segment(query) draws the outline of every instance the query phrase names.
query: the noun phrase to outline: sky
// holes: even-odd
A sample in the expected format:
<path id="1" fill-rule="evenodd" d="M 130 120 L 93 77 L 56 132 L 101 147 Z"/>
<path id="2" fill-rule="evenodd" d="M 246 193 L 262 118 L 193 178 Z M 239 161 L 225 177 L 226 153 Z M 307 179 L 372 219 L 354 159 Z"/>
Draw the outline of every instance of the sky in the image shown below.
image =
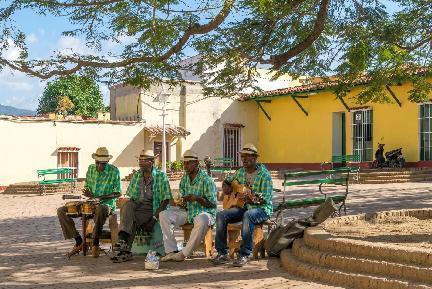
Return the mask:
<path id="1" fill-rule="evenodd" d="M 53 53 L 53 51 L 72 52 L 84 52 L 88 51 L 83 41 L 77 37 L 62 36 L 61 32 L 71 28 L 71 26 L 65 18 L 56 18 L 52 16 L 44 16 L 36 15 L 30 11 L 20 11 L 14 18 L 17 24 L 26 34 L 26 41 L 29 47 L 30 55 L 35 58 L 45 58 Z M 36 110 L 38 105 L 38 100 L 42 94 L 47 82 L 34 77 L 28 76 L 20 72 L 13 71 L 5 69 L 0 72 L 0 104 L 26 109 Z M 103 95 L 105 104 L 109 105 L 109 88 L 105 85 L 100 83 L 100 88 Z M 19 49 L 13 47 L 7 51 L 6 56 L 10 59 L 14 58 L 19 54 Z M 107 43 L 107 49 L 116 50 L 115 44 Z M 193 55 L 193 51 L 190 51 L 185 54 Z M 389 11 L 396 9 L 390 5 Z"/>

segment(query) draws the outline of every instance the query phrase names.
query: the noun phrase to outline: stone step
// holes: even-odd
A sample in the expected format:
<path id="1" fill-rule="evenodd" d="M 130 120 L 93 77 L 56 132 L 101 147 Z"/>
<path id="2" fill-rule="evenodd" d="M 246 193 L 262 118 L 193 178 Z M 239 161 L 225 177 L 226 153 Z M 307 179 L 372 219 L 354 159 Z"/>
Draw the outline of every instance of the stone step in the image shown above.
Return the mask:
<path id="1" fill-rule="evenodd" d="M 371 242 L 367 242 L 359 240 L 337 237 L 326 232 L 321 226 L 305 229 L 303 240 L 306 246 L 317 251 L 363 259 L 376 260 L 422 267 L 432 267 L 432 255 L 429 250 L 415 247 L 408 247 L 387 243 Z M 386 218 L 390 216 L 396 217 L 401 216 L 407 216 L 419 218 L 431 218 L 432 210 L 426 209 L 414 209 L 410 210 L 390 211 L 377 213 L 370 216 L 376 219 Z M 325 222 L 334 222 L 334 225 L 341 224 L 357 220 L 361 220 L 365 218 L 365 214 L 337 218 Z"/>
<path id="2" fill-rule="evenodd" d="M 432 285 L 432 268 L 384 261 L 367 259 L 363 258 L 358 258 L 351 256 L 336 254 L 329 252 L 321 252 L 308 247 L 302 239 L 297 239 L 294 243 L 292 250 L 293 255 L 299 260 L 305 263 L 314 264 L 349 273 L 372 275 L 383 277 L 388 277 L 407 282 L 414 282 L 430 284 Z"/>
<path id="3" fill-rule="evenodd" d="M 382 180 L 372 180 L 374 179 L 365 180 L 359 179 L 361 180 L 357 183 L 364 184 L 377 184 L 396 183 L 417 182 L 427 182 L 432 181 L 432 178 L 411 178 L 407 179 L 400 179 Z"/>
<path id="4" fill-rule="evenodd" d="M 295 257 L 290 249 L 286 249 L 282 251 L 280 258 L 282 265 L 288 272 L 304 278 L 344 287 L 364 289 L 422 289 L 431 288 L 430 285 L 422 284 L 385 277 L 356 273 L 350 273 L 339 270 L 303 262 Z"/>
<path id="5" fill-rule="evenodd" d="M 360 177 L 363 178 L 388 178 L 403 177 L 407 177 L 426 176 L 432 176 L 432 173 L 417 173 L 415 174 L 376 174 L 372 175 L 368 174 L 360 174 Z"/>

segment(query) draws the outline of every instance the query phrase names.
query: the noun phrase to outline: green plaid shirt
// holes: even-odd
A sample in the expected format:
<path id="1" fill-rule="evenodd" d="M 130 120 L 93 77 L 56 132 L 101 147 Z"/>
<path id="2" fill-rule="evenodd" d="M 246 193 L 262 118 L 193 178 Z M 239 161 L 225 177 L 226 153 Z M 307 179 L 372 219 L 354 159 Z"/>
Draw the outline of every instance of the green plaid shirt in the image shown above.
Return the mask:
<path id="1" fill-rule="evenodd" d="M 187 210 L 188 222 L 192 223 L 194 218 L 201 213 L 206 212 L 214 216 L 216 215 L 216 207 L 217 203 L 216 190 L 216 186 L 212 178 L 203 170 L 200 168 L 192 183 L 188 174 L 184 175 L 181 180 L 179 190 L 182 197 L 191 194 L 202 197 L 206 199 L 215 205 L 215 208 L 207 208 L 203 206 L 197 202 L 187 202 Z"/>
<path id="2" fill-rule="evenodd" d="M 172 195 L 169 182 L 167 175 L 163 172 L 157 169 L 153 168 L 152 172 L 153 180 L 153 198 L 152 202 L 153 206 L 152 210 L 154 215 L 160 206 L 163 201 L 166 200 L 172 199 Z M 143 171 L 139 170 L 134 173 L 131 180 L 126 193 L 129 197 L 135 201 L 139 200 L 140 196 L 140 184 L 142 177 L 142 172 Z"/>
<path id="3" fill-rule="evenodd" d="M 271 176 L 269 172 L 263 164 L 257 164 L 256 169 L 257 167 L 258 173 L 252 185 L 252 192 L 257 194 L 261 196 L 264 200 L 263 204 L 255 205 L 249 205 L 251 204 L 246 205 L 247 209 L 262 208 L 270 218 L 273 212 L 272 197 L 273 186 Z M 241 184 L 246 184 L 246 173 L 243 167 L 238 170 L 232 175 L 227 178 L 227 182 L 231 182 L 235 179 Z"/>
<path id="4" fill-rule="evenodd" d="M 98 172 L 95 164 L 91 164 L 88 168 L 86 176 L 85 187 L 89 189 L 95 197 L 107 195 L 114 193 L 121 193 L 121 185 L 120 174 L 118 168 L 110 164 L 106 164 L 104 171 Z M 109 206 L 114 211 L 116 207 L 116 199 L 108 199 L 106 200 L 101 200 L 100 203 Z"/>

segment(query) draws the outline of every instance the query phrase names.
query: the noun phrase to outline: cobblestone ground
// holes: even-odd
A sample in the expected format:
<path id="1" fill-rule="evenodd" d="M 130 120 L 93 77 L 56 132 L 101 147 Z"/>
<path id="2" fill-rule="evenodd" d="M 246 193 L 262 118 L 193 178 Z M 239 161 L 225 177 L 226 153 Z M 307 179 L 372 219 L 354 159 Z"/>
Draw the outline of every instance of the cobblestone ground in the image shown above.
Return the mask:
<path id="1" fill-rule="evenodd" d="M 64 203 L 60 195 L 32 196 L 17 196 L 0 194 L 0 203 L 3 207 L 0 211 L 0 288 L 160 288 L 325 288 L 336 288 L 303 280 L 291 275 L 280 267 L 279 260 L 274 258 L 251 262 L 243 268 L 221 267 L 212 267 L 205 258 L 194 258 L 181 263 L 163 263 L 159 271 L 144 271 L 144 258 L 139 256 L 129 263 L 113 264 L 106 255 L 96 259 L 91 257 L 77 256 L 68 261 L 63 255 L 72 246 L 72 242 L 63 239 L 56 215 L 56 208 Z M 347 205 L 349 214 L 355 213 L 404 208 L 415 208 L 430 207 L 432 203 L 432 195 L 429 183 L 409 183 L 394 185 L 355 185 L 350 188 L 351 192 Z M 285 218 L 306 216 L 311 213 L 311 208 L 287 211 Z M 295 198 L 311 194 L 302 188 L 289 190 L 289 198 Z M 275 202 L 281 201 L 282 195 L 275 196 Z M 275 181 L 275 185 L 279 187 L 280 181 Z"/>

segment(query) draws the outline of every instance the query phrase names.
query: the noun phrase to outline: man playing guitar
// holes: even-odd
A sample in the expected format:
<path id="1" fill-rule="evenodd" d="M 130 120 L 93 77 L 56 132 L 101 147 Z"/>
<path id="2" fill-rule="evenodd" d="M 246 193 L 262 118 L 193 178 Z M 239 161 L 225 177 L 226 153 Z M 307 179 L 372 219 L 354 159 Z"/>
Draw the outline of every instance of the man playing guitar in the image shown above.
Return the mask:
<path id="1" fill-rule="evenodd" d="M 257 163 L 258 152 L 256 148 L 253 144 L 246 144 L 239 153 L 244 166 L 238 170 L 224 181 L 222 186 L 224 194 L 231 194 L 232 190 L 231 184 L 235 181 L 246 186 L 244 196 L 245 207 L 234 207 L 218 212 L 216 216 L 216 233 L 215 244 L 218 255 L 211 261 L 215 265 L 226 264 L 230 262 L 228 255 L 227 236 L 227 227 L 229 223 L 242 222 L 242 244 L 237 259 L 233 261 L 233 266 L 239 267 L 244 266 L 247 262 L 253 246 L 253 234 L 255 226 L 269 219 L 273 212 L 272 197 L 272 180 L 269 172 L 264 165 Z M 258 203 L 254 203 L 251 198 L 246 195 L 255 194 L 260 201 Z"/>

